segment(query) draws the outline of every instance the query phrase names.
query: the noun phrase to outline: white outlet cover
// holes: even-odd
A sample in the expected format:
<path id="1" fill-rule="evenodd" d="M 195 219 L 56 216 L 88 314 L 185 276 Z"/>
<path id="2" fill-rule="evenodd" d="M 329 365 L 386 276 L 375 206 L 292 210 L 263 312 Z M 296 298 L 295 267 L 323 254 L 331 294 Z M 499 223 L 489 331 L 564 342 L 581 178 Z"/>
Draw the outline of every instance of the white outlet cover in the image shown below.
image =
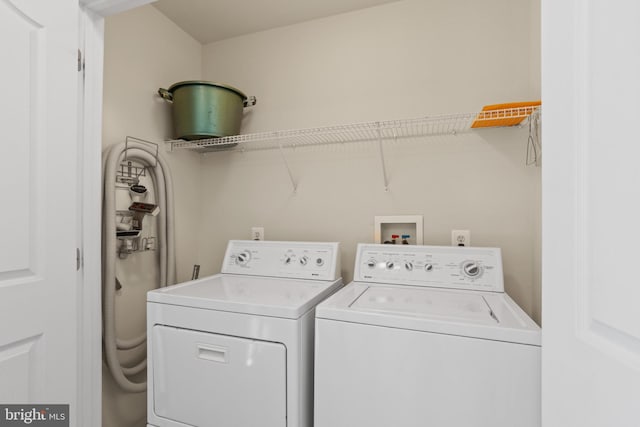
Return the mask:
<path id="1" fill-rule="evenodd" d="M 461 244 L 464 246 L 471 246 L 470 234 L 470 230 L 452 230 L 451 235 L 451 246 L 460 246 Z"/>
<path id="2" fill-rule="evenodd" d="M 253 240 L 264 240 L 264 227 L 252 227 L 251 230 L 251 234 L 250 239 Z"/>

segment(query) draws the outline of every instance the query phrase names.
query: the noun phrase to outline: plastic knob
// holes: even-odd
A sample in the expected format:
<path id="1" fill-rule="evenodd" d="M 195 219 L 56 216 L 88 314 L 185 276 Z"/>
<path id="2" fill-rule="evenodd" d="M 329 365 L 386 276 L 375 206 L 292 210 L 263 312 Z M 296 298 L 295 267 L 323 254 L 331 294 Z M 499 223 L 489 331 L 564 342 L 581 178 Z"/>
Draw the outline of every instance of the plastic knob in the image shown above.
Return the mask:
<path id="1" fill-rule="evenodd" d="M 413 271 L 414 265 L 413 267 L 413 263 L 407 261 L 407 262 L 404 263 L 404 266 L 407 271 Z"/>
<path id="2" fill-rule="evenodd" d="M 468 262 L 463 265 L 463 270 L 466 275 L 470 277 L 474 277 L 478 276 L 481 272 L 481 268 L 476 262 L 470 261 L 472 262 Z"/>
<path id="3" fill-rule="evenodd" d="M 241 265 L 245 265 L 249 262 L 251 257 L 250 252 L 246 251 L 245 251 L 236 255 L 235 262 L 236 260 L 236 264 Z"/>
<path id="4" fill-rule="evenodd" d="M 430 272 L 433 270 L 433 265 L 428 263 L 424 265 L 426 266 L 424 267 L 425 271 Z"/>
<path id="5" fill-rule="evenodd" d="M 388 270 L 392 270 L 394 267 L 394 262 L 392 261 L 387 261 L 386 264 L 386 269 Z"/>
<path id="6" fill-rule="evenodd" d="M 374 259 L 369 259 L 367 262 L 367 266 L 372 269 L 375 268 L 376 264 L 376 260 Z"/>
<path id="7" fill-rule="evenodd" d="M 299 263 L 304 266 L 306 266 L 308 262 L 308 257 L 306 256 L 304 256 L 299 259 Z"/>
<path id="8" fill-rule="evenodd" d="M 292 259 L 293 258 L 289 255 L 285 255 L 284 260 L 284 264 L 288 265 L 289 264 L 291 263 Z"/>
<path id="9" fill-rule="evenodd" d="M 319 266 L 323 266 L 324 264 L 324 260 L 321 258 L 317 258 L 316 261 L 316 265 Z"/>

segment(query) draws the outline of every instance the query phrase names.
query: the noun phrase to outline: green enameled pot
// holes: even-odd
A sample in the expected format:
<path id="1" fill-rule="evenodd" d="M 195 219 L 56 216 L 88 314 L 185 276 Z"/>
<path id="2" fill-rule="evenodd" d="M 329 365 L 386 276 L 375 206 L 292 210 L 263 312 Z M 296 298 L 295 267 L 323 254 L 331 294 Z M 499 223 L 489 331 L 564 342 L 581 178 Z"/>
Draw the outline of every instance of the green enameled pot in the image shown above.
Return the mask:
<path id="1" fill-rule="evenodd" d="M 244 108 L 255 105 L 256 101 L 255 97 L 248 97 L 241 91 L 231 86 L 205 81 L 184 81 L 173 84 L 167 89 L 160 88 L 158 92 L 161 97 L 173 104 L 172 111 L 175 134 L 176 139 L 194 140 L 226 136 L 239 134 Z"/>

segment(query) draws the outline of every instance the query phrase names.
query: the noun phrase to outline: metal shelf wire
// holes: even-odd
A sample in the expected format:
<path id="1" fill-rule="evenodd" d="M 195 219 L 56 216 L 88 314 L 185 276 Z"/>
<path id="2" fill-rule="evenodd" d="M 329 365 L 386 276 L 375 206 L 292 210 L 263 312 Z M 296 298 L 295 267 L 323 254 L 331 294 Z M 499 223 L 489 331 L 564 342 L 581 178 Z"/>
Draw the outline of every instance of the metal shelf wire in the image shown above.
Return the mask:
<path id="1" fill-rule="evenodd" d="M 297 190 L 297 181 L 289 165 L 284 149 L 289 148 L 328 144 L 371 141 L 377 143 L 384 186 L 384 190 L 388 191 L 388 178 L 383 146 L 383 142 L 389 140 L 397 141 L 403 139 L 426 138 L 433 136 L 455 135 L 495 127 L 495 123 L 506 123 L 508 118 L 512 123 L 519 122 L 516 126 L 529 125 L 529 146 L 533 147 L 535 163 L 537 164 L 539 153 L 539 140 L 537 128 L 540 122 L 540 106 L 528 106 L 498 110 L 483 111 L 479 113 L 464 113 L 430 116 L 419 118 L 350 124 L 315 128 L 256 133 L 190 141 L 180 140 L 168 141 L 171 150 L 180 149 L 188 149 L 204 152 L 228 150 L 245 151 L 279 149 L 284 164 L 287 170 L 294 194 Z"/>
<path id="2" fill-rule="evenodd" d="M 182 140 L 169 140 L 171 150 L 178 149 L 188 149 L 206 152 L 230 149 L 245 151 L 283 148 L 314 145 L 410 138 L 459 134 L 472 131 L 471 125 L 475 121 L 481 122 L 493 120 L 497 118 L 526 119 L 532 115 L 540 113 L 540 107 L 522 107 L 476 113 L 463 113 L 429 116 L 420 118 L 359 123 L 313 128 L 256 133 L 190 141 Z"/>

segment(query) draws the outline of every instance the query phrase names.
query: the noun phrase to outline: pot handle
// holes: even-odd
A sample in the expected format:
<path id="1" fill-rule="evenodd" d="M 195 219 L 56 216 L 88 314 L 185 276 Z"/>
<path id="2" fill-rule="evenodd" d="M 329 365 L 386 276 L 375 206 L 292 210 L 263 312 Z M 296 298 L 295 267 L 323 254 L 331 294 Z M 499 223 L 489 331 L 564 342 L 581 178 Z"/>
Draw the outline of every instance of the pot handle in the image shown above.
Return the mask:
<path id="1" fill-rule="evenodd" d="M 250 107 L 256 105 L 257 101 L 255 96 L 251 96 L 244 100 L 243 105 L 245 107 Z"/>
<path id="2" fill-rule="evenodd" d="M 167 101 L 172 102 L 173 102 L 173 97 L 172 93 L 165 89 L 161 88 L 158 89 L 158 94 L 164 99 Z"/>

